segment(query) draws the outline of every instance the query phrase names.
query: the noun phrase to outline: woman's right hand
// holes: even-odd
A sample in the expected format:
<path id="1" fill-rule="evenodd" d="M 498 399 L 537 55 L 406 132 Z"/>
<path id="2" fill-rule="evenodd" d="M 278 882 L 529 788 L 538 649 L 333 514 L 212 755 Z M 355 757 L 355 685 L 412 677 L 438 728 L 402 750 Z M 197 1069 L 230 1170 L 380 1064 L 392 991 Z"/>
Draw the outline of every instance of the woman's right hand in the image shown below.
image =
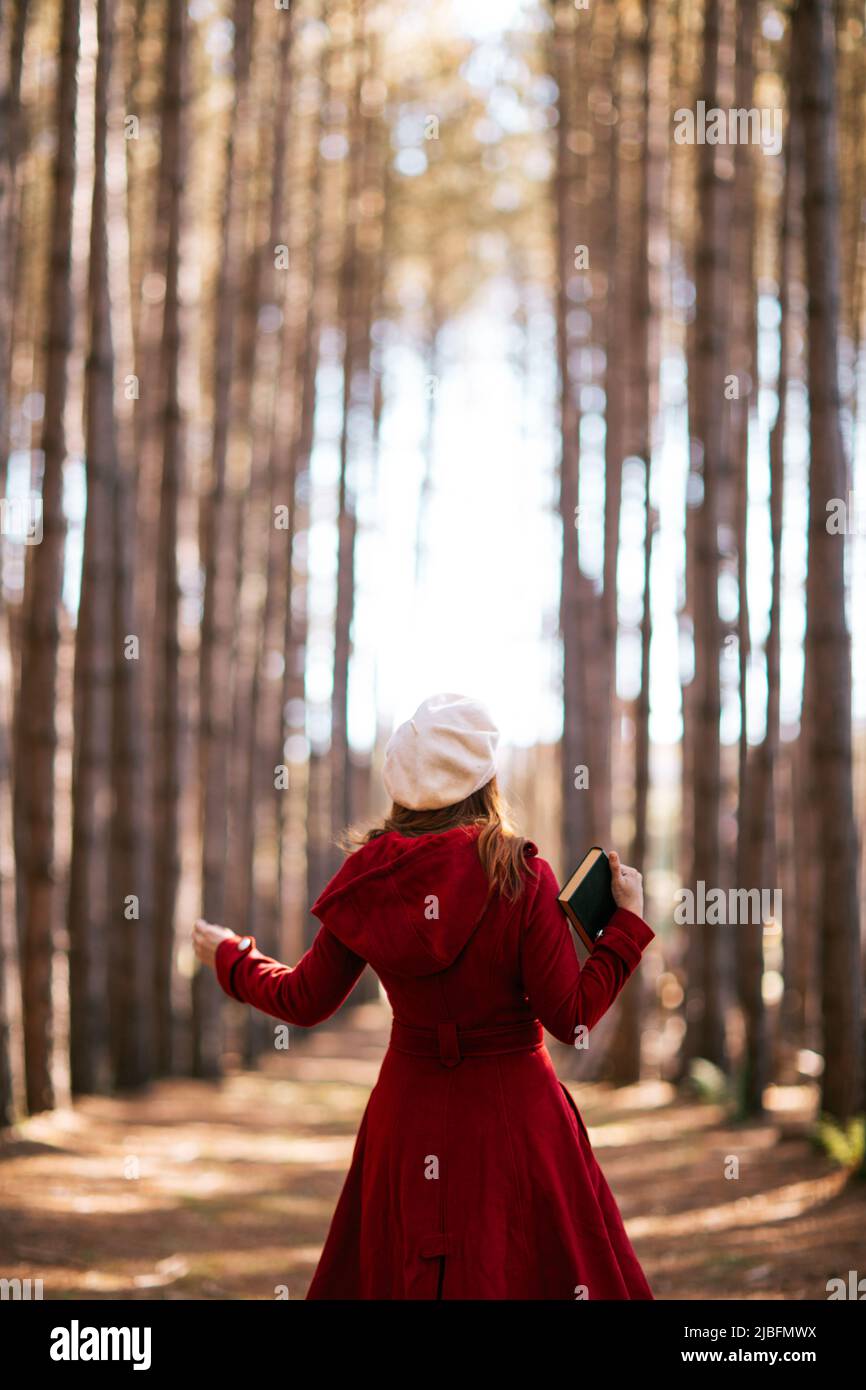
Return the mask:
<path id="1" fill-rule="evenodd" d="M 200 918 L 196 920 L 193 929 L 193 943 L 194 951 L 198 959 L 208 966 L 215 968 L 216 952 L 218 947 L 224 940 L 235 937 L 235 933 L 228 929 L 218 925 L 211 924 Z"/>
<path id="2" fill-rule="evenodd" d="M 608 856 L 612 875 L 612 893 L 617 906 L 629 910 L 642 918 L 643 912 L 643 897 L 642 876 L 635 868 L 622 864 L 616 851 L 611 851 Z"/>

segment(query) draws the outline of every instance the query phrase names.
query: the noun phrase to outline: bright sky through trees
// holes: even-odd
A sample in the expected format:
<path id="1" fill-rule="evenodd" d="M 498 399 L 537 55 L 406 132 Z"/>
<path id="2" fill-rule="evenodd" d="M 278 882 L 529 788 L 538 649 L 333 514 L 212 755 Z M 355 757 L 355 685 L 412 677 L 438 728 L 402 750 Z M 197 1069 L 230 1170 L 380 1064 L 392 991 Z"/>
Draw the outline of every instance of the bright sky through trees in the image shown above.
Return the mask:
<path id="1" fill-rule="evenodd" d="M 525 352 L 512 319 L 514 288 L 502 282 L 480 288 L 475 305 L 447 329 L 442 382 L 438 390 L 433 497 L 421 540 L 427 558 L 416 587 L 414 552 L 426 401 L 423 363 L 407 342 L 392 345 L 378 485 L 361 489 L 354 663 L 351 680 L 350 730 L 353 743 L 366 748 L 373 743 L 377 708 L 384 725 L 407 717 L 424 696 L 440 688 L 473 694 L 488 701 L 508 742 L 523 745 L 558 739 L 562 720 L 556 628 L 561 550 L 556 512 L 558 446 L 550 306 L 538 305 L 530 331 L 530 381 L 515 364 Z M 653 486 L 664 542 L 655 549 L 653 578 L 652 739 L 667 744 L 681 737 L 678 622 L 683 558 L 683 502 L 687 456 L 684 359 L 670 355 L 662 365 L 663 409 Z M 801 393 L 795 384 L 790 415 L 790 486 L 786 501 L 783 581 L 782 718 L 790 724 L 798 718 L 802 678 L 803 576 L 805 561 L 805 418 Z M 763 654 L 770 589 L 767 440 L 776 407 L 772 392 L 765 390 L 753 439 L 748 570 L 755 657 L 750 672 L 751 738 L 760 738 L 766 681 Z M 453 29 L 478 40 L 470 62 L 473 83 L 487 86 L 489 120 L 483 138 L 493 144 L 501 133 L 493 114 L 504 100 L 497 79 L 509 54 L 509 27 L 532 23 L 533 7 L 493 0 L 451 5 Z M 327 635 L 335 575 L 332 504 L 337 464 L 335 452 L 320 440 L 313 464 L 319 503 L 309 553 L 322 623 L 318 657 L 311 651 L 310 695 L 326 711 L 330 687 L 330 647 Z M 621 694 L 634 695 L 637 636 L 627 625 L 638 614 L 642 582 L 641 481 L 626 470 L 619 570 L 621 621 L 618 680 Z M 602 554 L 604 416 L 590 393 L 584 410 L 583 439 L 589 445 L 582 542 L 586 565 L 600 571 Z M 866 616 L 853 607 L 855 718 L 866 714 Z M 776 372 L 778 305 L 771 285 L 761 300 L 762 374 Z M 428 176 L 422 136 L 394 155 L 409 191 Z M 723 742 L 737 741 L 736 652 L 732 647 L 722 718 Z M 441 35 L 449 6 L 410 7 L 405 20 L 417 42 L 419 23 Z M 851 546 L 855 592 L 866 584 L 866 534 Z M 544 169 L 551 135 L 537 128 L 538 170 Z M 721 586 L 722 616 L 736 613 L 736 596 Z M 855 467 L 866 472 L 861 430 Z M 532 131 L 537 113 L 526 109 L 521 126 Z M 497 209 L 488 208 L 491 234 L 497 229 Z M 400 47 L 399 24 L 388 40 Z M 538 198 L 546 197 L 545 182 L 538 180 Z M 431 115 L 437 103 L 428 88 Z M 783 156 L 765 156 L 780 167 Z"/>

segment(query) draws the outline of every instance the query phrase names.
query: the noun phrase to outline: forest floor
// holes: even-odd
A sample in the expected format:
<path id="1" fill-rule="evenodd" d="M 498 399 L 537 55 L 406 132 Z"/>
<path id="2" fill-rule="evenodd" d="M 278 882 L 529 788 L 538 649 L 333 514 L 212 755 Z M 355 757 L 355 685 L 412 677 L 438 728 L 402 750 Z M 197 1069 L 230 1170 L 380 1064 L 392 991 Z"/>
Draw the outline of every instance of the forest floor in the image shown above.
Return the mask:
<path id="1" fill-rule="evenodd" d="M 270 1059 L 256 1073 L 234 1072 L 221 1082 L 169 1080 L 137 1098 L 89 1098 L 68 1109 L 30 1118 L 0 1141 L 0 1276 L 43 1279 L 44 1298 L 235 1299 L 304 1298 L 352 1152 L 355 1134 L 387 1042 L 387 1021 L 379 1005 L 365 1005 L 344 1014 Z M 828 1278 L 866 1272 L 866 1188 L 815 1148 L 808 1137 L 816 1101 L 812 1088 L 776 1089 L 769 1120 L 736 1125 L 719 1105 L 684 1099 L 665 1083 L 652 1081 L 621 1090 L 569 1082 L 656 1298 L 825 1299 Z M 739 1158 L 739 1178 L 724 1176 L 731 1154 Z"/>

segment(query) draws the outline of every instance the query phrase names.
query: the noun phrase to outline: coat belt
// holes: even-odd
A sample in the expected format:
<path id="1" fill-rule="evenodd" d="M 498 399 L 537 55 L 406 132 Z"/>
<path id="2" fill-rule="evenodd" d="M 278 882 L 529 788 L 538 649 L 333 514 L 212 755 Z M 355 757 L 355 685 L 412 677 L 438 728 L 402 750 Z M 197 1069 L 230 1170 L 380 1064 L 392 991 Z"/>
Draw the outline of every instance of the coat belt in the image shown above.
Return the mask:
<path id="1" fill-rule="evenodd" d="M 465 1029 L 452 1022 L 442 1022 L 431 1028 L 418 1027 L 393 1019 L 389 1046 L 396 1051 L 423 1057 L 437 1057 L 444 1066 L 455 1067 L 464 1057 L 479 1056 L 491 1056 L 535 1049 L 543 1043 L 543 1027 L 538 1019 L 483 1029 Z"/>

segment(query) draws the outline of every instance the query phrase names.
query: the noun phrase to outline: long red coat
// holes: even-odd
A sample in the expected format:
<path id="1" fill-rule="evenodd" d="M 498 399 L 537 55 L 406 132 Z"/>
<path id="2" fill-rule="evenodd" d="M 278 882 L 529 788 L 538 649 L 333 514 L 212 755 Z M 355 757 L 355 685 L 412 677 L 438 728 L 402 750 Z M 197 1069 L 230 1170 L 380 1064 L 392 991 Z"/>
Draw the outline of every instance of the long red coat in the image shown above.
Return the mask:
<path id="1" fill-rule="evenodd" d="M 639 916 L 620 908 L 581 969 L 551 867 L 529 843 L 525 892 L 515 904 L 489 893 L 472 826 L 412 837 L 390 831 L 351 854 L 312 907 L 323 926 L 294 970 L 261 954 L 250 937 L 225 939 L 218 948 L 215 967 L 222 987 L 234 997 L 302 1028 L 316 1025 L 336 1011 L 369 961 L 386 989 L 395 1017 L 391 1041 L 362 1119 L 349 1168 L 308 1299 L 649 1299 L 653 1297 L 573 1099 L 556 1077 L 540 1025 L 565 1044 L 573 1044 L 579 1024 L 591 1029 L 619 993 L 655 933 Z"/>

